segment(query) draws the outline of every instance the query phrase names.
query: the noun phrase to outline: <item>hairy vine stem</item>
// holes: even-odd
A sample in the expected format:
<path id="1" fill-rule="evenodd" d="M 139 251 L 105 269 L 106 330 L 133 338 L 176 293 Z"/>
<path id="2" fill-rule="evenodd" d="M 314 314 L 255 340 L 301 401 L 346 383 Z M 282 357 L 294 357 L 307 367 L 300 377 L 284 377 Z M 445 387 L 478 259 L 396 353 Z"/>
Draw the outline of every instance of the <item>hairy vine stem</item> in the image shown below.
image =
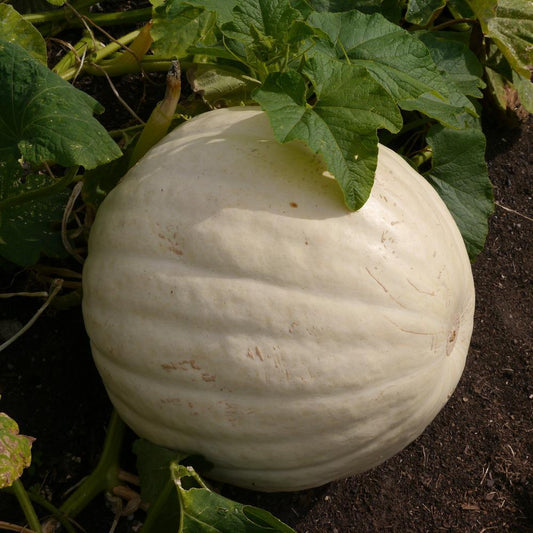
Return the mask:
<path id="1" fill-rule="evenodd" d="M 30 329 L 32 325 L 36 322 L 39 317 L 49 305 L 54 298 L 61 289 L 63 284 L 63 279 L 55 279 L 52 283 L 51 290 L 46 301 L 37 311 L 27 323 L 14 335 L 2 344 L 0 346 L 0 352 L 4 350 Z"/>

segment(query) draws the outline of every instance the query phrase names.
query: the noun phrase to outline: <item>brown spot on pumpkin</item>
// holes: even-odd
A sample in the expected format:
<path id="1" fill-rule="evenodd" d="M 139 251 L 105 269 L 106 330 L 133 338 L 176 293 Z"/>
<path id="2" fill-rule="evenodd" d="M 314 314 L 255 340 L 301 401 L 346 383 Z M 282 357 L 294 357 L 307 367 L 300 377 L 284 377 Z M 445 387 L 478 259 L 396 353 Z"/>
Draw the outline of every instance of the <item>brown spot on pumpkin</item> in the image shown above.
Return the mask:
<path id="1" fill-rule="evenodd" d="M 165 363 L 161 364 L 161 367 L 165 370 L 169 371 L 176 370 L 187 371 L 189 367 L 196 370 L 201 370 L 201 367 L 193 360 L 183 360 L 176 363 L 175 362 Z"/>
<path id="2" fill-rule="evenodd" d="M 447 356 L 450 356 L 452 352 L 455 345 L 455 343 L 457 339 L 457 333 L 458 333 L 456 328 L 453 328 L 448 337 L 446 351 Z"/>
<path id="3" fill-rule="evenodd" d="M 181 368 L 178 366 L 173 362 L 169 363 L 165 363 L 161 364 L 161 367 L 165 370 L 169 372 L 173 370 L 177 370 L 178 369 L 183 370 L 183 368 Z"/>
<path id="4" fill-rule="evenodd" d="M 160 403 L 165 404 L 174 404 L 181 403 L 181 399 L 176 397 L 171 397 L 169 398 L 162 398 L 160 399 Z"/>
<path id="5" fill-rule="evenodd" d="M 162 232 L 159 232 L 158 235 L 159 238 L 164 241 L 168 244 L 168 250 L 176 255 L 180 256 L 183 255 L 183 250 L 179 247 L 178 238 L 178 232 L 174 231 L 171 237 L 168 236 Z"/>
<path id="6" fill-rule="evenodd" d="M 203 381 L 208 382 L 213 382 L 216 380 L 216 376 L 215 375 L 211 375 L 207 373 L 203 373 L 202 376 Z"/>
<path id="7" fill-rule="evenodd" d="M 290 206 L 293 208 L 297 208 L 298 206 L 299 205 L 295 202 L 290 202 Z"/>
<path id="8" fill-rule="evenodd" d="M 179 364 L 182 365 L 190 365 L 191 368 L 196 370 L 200 370 L 201 368 L 195 361 L 195 360 L 190 359 L 192 360 L 185 360 L 180 362 Z"/>

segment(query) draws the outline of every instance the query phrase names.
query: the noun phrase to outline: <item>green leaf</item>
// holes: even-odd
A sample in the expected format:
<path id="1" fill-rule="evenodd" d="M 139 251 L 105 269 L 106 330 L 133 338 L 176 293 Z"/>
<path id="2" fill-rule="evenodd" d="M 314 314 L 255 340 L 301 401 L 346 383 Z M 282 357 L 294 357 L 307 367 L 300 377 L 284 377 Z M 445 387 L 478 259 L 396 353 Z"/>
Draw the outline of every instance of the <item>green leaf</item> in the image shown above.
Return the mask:
<path id="1" fill-rule="evenodd" d="M 484 35 L 494 40 L 514 70 L 522 76 L 529 79 L 533 71 L 533 4 L 528 0 L 466 0 L 480 22 Z"/>
<path id="2" fill-rule="evenodd" d="M 292 4 L 299 3 L 310 6 L 312 9 L 305 11 L 305 9 L 297 8 L 308 15 L 313 10 L 319 12 L 344 12 L 353 10 L 354 8 L 361 12 L 369 14 L 374 13 L 379 13 L 392 22 L 398 23 L 401 19 L 401 15 L 403 0 L 359 0 L 355 2 L 352 0 L 301 0 L 301 2 L 294 2 Z"/>
<path id="3" fill-rule="evenodd" d="M 204 532 L 237 533 L 294 533 L 294 531 L 267 512 L 257 508 L 236 503 L 211 491 L 192 467 L 178 464 L 188 456 L 156 445 L 140 438 L 133 444 L 133 450 L 137 457 L 137 466 L 141 483 L 141 494 L 143 501 L 151 503 L 143 529 L 143 533 L 199 533 Z"/>
<path id="4" fill-rule="evenodd" d="M 83 182 L 82 197 L 84 202 L 97 209 L 107 195 L 118 183 L 131 167 L 131 157 L 140 134 L 140 131 L 132 133 L 124 133 L 121 137 L 120 144 L 123 152 L 121 156 L 107 163 L 86 171 L 83 176 Z"/>
<path id="5" fill-rule="evenodd" d="M 17 44 L 0 40 L 0 77 L 3 81 L 0 87 L 0 142 L 0 254 L 11 261 L 23 266 L 34 264 L 38 259 L 41 252 L 53 257 L 59 257 L 65 254 L 58 229 L 69 192 L 65 188 L 69 182 L 30 172 L 20 164 L 37 166 L 48 161 L 67 166 L 83 165 L 88 168 L 93 168 L 120 155 L 120 150 L 104 129 L 92 116 L 93 112 L 101 110 L 101 106 L 94 100 L 64 81 Z"/>
<path id="6" fill-rule="evenodd" d="M 454 217 L 463 237 L 471 261 L 480 253 L 483 248 L 488 229 L 488 217 L 493 211 L 493 195 L 485 161 L 485 138 L 481 130 L 476 127 L 469 128 L 459 131 L 449 129 L 437 124 L 428 131 L 427 140 L 433 152 L 432 169 L 424 175 L 437 191 Z"/>
<path id="7" fill-rule="evenodd" d="M 69 190 L 65 189 L 58 192 L 3 208 L 0 213 L 0 255 L 12 262 L 23 267 L 37 263 L 41 252 L 50 257 L 64 257 L 66 253 L 61 238 L 59 229 L 64 209 L 69 196 Z M 53 179 L 43 174 L 32 174 L 25 176 L 20 168 L 15 174 L 10 174 L 9 177 L 0 175 L 0 200 L 24 198 L 24 194 L 40 190 L 54 183 Z M 8 167 L 17 168 L 15 162 Z"/>
<path id="8" fill-rule="evenodd" d="M 88 168 L 93 168 L 121 155 L 120 150 L 104 129 L 91 114 L 102 111 L 102 107 L 88 95 L 76 89 L 48 69 L 17 44 L 0 41 L 0 77 L 3 81 L 0 88 L 0 159 L 14 158 L 15 161 L 22 156 L 23 160 L 35 164 L 40 164 L 45 161 L 51 161 L 65 166 L 82 165 Z M 13 171 L 12 166 L 0 166 L 0 180 L 8 179 Z"/>
<path id="9" fill-rule="evenodd" d="M 234 502 L 208 489 L 199 478 L 192 468 L 172 463 L 171 468 L 172 477 L 179 496 L 181 511 L 181 523 L 178 533 L 295 533 L 293 529 L 280 521 L 268 512 L 255 507 Z M 191 482 L 200 485 L 200 487 L 185 488 Z"/>
<path id="10" fill-rule="evenodd" d="M 35 58 L 45 65 L 47 64 L 47 53 L 46 44 L 40 32 L 10 5 L 4 3 L 0 5 L 0 40 L 16 43 L 28 51 Z"/>
<path id="11" fill-rule="evenodd" d="M 334 54 L 339 58 L 346 57 L 351 64 L 363 67 L 371 74 L 374 79 L 388 91 L 402 109 L 409 111 L 417 110 L 453 128 L 464 128 L 464 109 L 475 115 L 474 109 L 469 100 L 457 91 L 450 91 L 448 85 L 433 61 L 430 53 L 424 44 L 417 38 L 378 14 L 367 15 L 356 11 L 346 13 L 314 13 L 309 18 L 309 23 L 327 33 L 335 48 Z"/>
<path id="12" fill-rule="evenodd" d="M 405 17 L 408 22 L 421 26 L 426 26 L 438 13 L 446 4 L 446 0 L 409 0 L 407 10 Z"/>
<path id="13" fill-rule="evenodd" d="M 459 39 L 456 32 L 422 32 L 417 35 L 428 49 L 435 64 L 450 84 L 454 85 L 462 94 L 478 98 L 483 96 L 481 90 L 486 86 L 482 80 L 483 72 L 483 66 L 469 47 L 469 43 L 464 37 L 468 38 L 470 33 L 459 33 Z"/>
<path id="14" fill-rule="evenodd" d="M 221 28 L 225 36 L 235 41 L 240 46 L 236 50 L 238 54 L 246 58 L 246 62 L 256 71 L 260 77 L 264 78 L 269 71 L 283 70 L 283 65 L 291 54 L 290 50 L 295 51 L 300 41 L 308 37 L 309 33 L 303 31 L 304 24 L 298 11 L 292 8 L 288 0 L 249 0 L 234 7 L 232 21 L 224 24 Z M 297 30 L 293 28 L 294 23 L 298 23 Z"/>
<path id="15" fill-rule="evenodd" d="M 401 114 L 390 96 L 369 74 L 363 67 L 347 64 L 318 54 L 308 60 L 304 73 L 314 86 L 316 102 L 312 106 L 307 104 L 307 88 L 305 79 L 295 71 L 271 74 L 260 89 L 254 93 L 254 98 L 268 114 L 276 137 L 280 143 L 298 139 L 305 142 L 314 151 L 322 155 L 330 171 L 334 176 L 343 190 L 346 205 L 351 209 L 359 209 L 369 196 L 377 163 L 377 128 L 385 128 L 396 133 L 402 125 Z"/>
<path id="16" fill-rule="evenodd" d="M 165 487 L 169 479 L 170 471 L 169 469 L 172 462 L 179 462 L 186 458 L 188 455 L 165 448 L 154 444 L 144 439 L 137 439 L 133 445 L 133 451 L 137 458 L 137 469 L 141 482 L 141 494 L 143 501 L 150 503 L 154 502 Z"/>
<path id="17" fill-rule="evenodd" d="M 34 438 L 19 434 L 19 428 L 16 422 L 4 413 L 0 413 L 0 489 L 11 486 L 15 480 L 21 476 L 24 469 L 30 465 L 31 461 L 31 448 Z"/>
<path id="18" fill-rule="evenodd" d="M 253 38 L 249 28 L 254 28 L 256 32 L 265 37 L 269 37 L 278 41 L 284 41 L 288 31 L 294 21 L 300 17 L 298 11 L 292 8 L 288 0 L 248 0 L 247 2 L 243 2 L 236 5 L 233 10 L 233 17 L 232 22 L 225 24 L 223 30 L 228 35 L 244 42 L 252 42 Z"/>
<path id="19" fill-rule="evenodd" d="M 154 42 L 152 46 L 154 53 L 170 57 L 183 58 L 189 54 L 188 48 L 203 40 L 204 44 L 209 44 L 208 35 L 214 27 L 215 18 L 201 7 L 185 3 L 180 0 L 169 0 L 154 9 L 153 26 L 151 32 Z"/>

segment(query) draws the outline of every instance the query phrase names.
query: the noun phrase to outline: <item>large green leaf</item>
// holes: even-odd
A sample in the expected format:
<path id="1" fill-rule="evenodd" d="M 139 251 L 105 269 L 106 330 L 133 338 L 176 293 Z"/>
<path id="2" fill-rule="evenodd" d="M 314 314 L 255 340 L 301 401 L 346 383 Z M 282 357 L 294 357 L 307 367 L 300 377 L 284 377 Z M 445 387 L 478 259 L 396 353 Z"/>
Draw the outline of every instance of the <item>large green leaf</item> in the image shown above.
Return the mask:
<path id="1" fill-rule="evenodd" d="M 46 44 L 40 32 L 10 5 L 4 3 L 0 5 L 0 40 L 8 41 L 17 43 L 25 49 L 43 64 L 47 65 L 47 53 Z"/>
<path id="2" fill-rule="evenodd" d="M 55 257 L 64 253 L 58 229 L 68 192 L 64 189 L 69 181 L 56 180 L 46 175 L 31 172 L 31 168 L 47 162 L 68 166 L 82 165 L 88 168 L 93 168 L 120 155 L 121 151 L 104 129 L 93 116 L 93 112 L 102 111 L 101 106 L 93 99 L 64 81 L 17 44 L 4 41 L 0 42 L 0 125 L 0 253 L 9 260 L 24 266 L 32 264 L 38 259 L 40 251 Z M 56 187 L 63 184 L 63 189 Z"/>
<path id="3" fill-rule="evenodd" d="M 181 511 L 181 521 L 178 533 L 295 533 L 293 529 L 281 522 L 268 512 L 255 507 L 238 503 L 228 499 L 208 489 L 197 476 L 193 469 L 182 465 L 172 464 L 171 469 L 172 477 L 179 496 Z M 200 486 L 186 488 L 191 482 Z"/>
<path id="4" fill-rule="evenodd" d="M 482 79 L 483 73 L 483 66 L 469 47 L 469 33 L 428 31 L 419 33 L 418 37 L 427 47 L 435 64 L 449 83 L 455 85 L 462 94 L 478 98 L 483 96 L 481 90 L 485 85 Z"/>
<path id="5" fill-rule="evenodd" d="M 480 22 L 485 35 L 494 40 L 514 70 L 523 76 L 529 79 L 533 71 L 533 3 L 529 0 L 466 0 Z"/>
<path id="6" fill-rule="evenodd" d="M 19 428 L 16 422 L 4 413 L 0 413 L 0 489 L 11 486 L 15 480 L 21 476 L 24 469 L 30 465 L 31 461 L 31 449 L 33 438 L 19 434 Z"/>
<path id="7" fill-rule="evenodd" d="M 306 103 L 307 89 L 305 79 L 295 71 L 271 74 L 260 89 L 254 93 L 254 97 L 268 114 L 276 137 L 281 143 L 297 139 L 305 141 L 311 149 L 323 156 L 328 168 L 337 180 L 343 191 L 346 204 L 351 209 L 358 209 L 363 205 L 370 193 L 377 161 L 377 128 L 385 128 L 395 133 L 402 125 L 401 115 L 391 96 L 376 82 L 364 68 L 342 62 L 318 54 L 309 60 L 304 73 L 314 86 L 316 102 L 311 106 Z"/>
<path id="8" fill-rule="evenodd" d="M 436 124 L 430 130 L 427 137 L 428 142 L 433 152 L 432 168 L 425 176 L 438 192 L 452 214 L 460 230 L 470 257 L 473 261 L 483 248 L 488 229 L 488 218 L 493 210 L 493 195 L 485 161 L 485 137 L 478 127 L 467 128 L 460 131 L 452 130 Z"/>
<path id="9" fill-rule="evenodd" d="M 153 25 L 151 32 L 154 42 L 152 48 L 155 53 L 165 56 L 180 58 L 187 56 L 189 48 L 201 40 L 205 44 L 209 43 L 207 38 L 215 21 L 215 17 L 201 7 L 185 3 L 180 0 L 169 0 L 154 8 Z"/>
<path id="10" fill-rule="evenodd" d="M 234 502 L 210 490 L 193 468 L 179 463 L 188 455 L 157 446 L 141 438 L 134 443 L 134 451 L 137 456 L 137 464 L 141 485 L 141 494 L 143 501 L 151 503 L 143 528 L 143 533 L 276 533 L 296 533 L 268 512 L 254 507 Z"/>
<path id="11" fill-rule="evenodd" d="M 356 11 L 346 13 L 314 13 L 309 18 L 309 23 L 327 33 L 335 47 L 334 54 L 340 58 L 346 57 L 352 65 L 358 65 L 365 68 L 379 84 L 385 88 L 403 110 L 417 110 L 451 127 L 458 128 L 464 127 L 464 112 L 466 108 L 475 115 L 473 107 L 466 97 L 449 87 L 433 61 L 430 53 L 424 44 L 413 35 L 378 14 L 367 15 Z"/>
<path id="12" fill-rule="evenodd" d="M 0 158 L 5 160 L 9 155 L 37 165 L 45 161 L 57 163 L 64 166 L 81 165 L 91 169 L 121 155 L 120 150 L 98 121 L 92 116 L 94 112 L 102 112 L 102 107 L 93 98 L 75 88 L 48 69 L 17 44 L 0 41 L 0 99 Z M 0 180 L 8 178 L 13 169 L 2 166 L 0 170 Z"/>

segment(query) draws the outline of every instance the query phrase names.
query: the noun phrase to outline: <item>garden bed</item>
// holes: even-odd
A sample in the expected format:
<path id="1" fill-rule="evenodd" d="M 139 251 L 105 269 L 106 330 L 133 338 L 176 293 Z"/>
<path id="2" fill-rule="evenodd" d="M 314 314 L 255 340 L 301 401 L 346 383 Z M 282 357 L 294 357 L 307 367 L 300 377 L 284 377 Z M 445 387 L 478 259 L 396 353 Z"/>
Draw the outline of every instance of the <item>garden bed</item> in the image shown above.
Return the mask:
<path id="1" fill-rule="evenodd" d="M 531 203 L 531 120 L 519 128 L 503 129 L 497 124 L 486 124 L 489 168 L 497 203 L 486 247 L 473 266 L 477 295 L 474 335 L 464 375 L 452 399 L 425 432 L 405 450 L 371 472 L 298 493 L 265 495 L 221 486 L 223 493 L 234 499 L 266 508 L 301 533 L 401 531 L 530 532 L 533 519 L 533 421 L 533 376 L 531 364 L 531 324 L 533 304 L 531 296 L 530 268 L 533 263 L 531 236 L 532 223 L 528 213 Z M 111 407 L 93 364 L 79 306 L 66 311 L 48 310 L 27 333 L 2 354 L 1 409 L 18 421 L 24 434 L 35 436 L 32 467 L 21 477 L 26 487 L 37 486 L 42 495 L 56 503 L 93 468 L 99 458 Z M 112 504 L 101 495 L 77 520 L 88 533 L 109 532 L 114 519 Z M 21 298 L 4 301 L 1 310 L 2 335 L 25 323 L 40 305 L 33 299 Z M 3 493 L 0 497 L 0 520 L 20 524 L 25 522 L 14 497 Z M 142 510 L 119 521 L 117 532 L 135 531 L 145 515 Z M 2 291 L 9 291 L 19 278 L 10 275 L 1 280 Z M 124 467 L 134 469 L 134 458 L 125 450 Z"/>

